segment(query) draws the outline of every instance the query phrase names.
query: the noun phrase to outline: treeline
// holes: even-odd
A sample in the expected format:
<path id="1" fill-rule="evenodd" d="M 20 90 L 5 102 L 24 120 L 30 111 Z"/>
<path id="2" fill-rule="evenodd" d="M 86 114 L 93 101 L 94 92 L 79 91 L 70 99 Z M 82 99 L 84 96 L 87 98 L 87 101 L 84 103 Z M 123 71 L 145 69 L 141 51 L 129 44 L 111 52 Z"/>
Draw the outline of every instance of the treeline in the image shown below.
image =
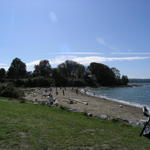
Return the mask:
<path id="1" fill-rule="evenodd" d="M 71 60 L 68 60 L 54 68 L 52 68 L 48 60 L 41 60 L 38 65 L 34 65 L 34 70 L 29 72 L 26 68 L 26 64 L 18 58 L 15 58 L 12 62 L 8 70 L 7 71 L 3 68 L 0 69 L 0 82 L 9 82 L 15 84 L 15 86 L 30 87 L 42 87 L 57 86 L 61 87 L 66 86 L 72 86 L 76 87 L 85 86 L 91 86 L 95 87 L 102 86 L 114 86 L 127 85 L 128 83 L 128 77 L 124 75 L 122 77 L 119 70 L 115 68 L 110 68 L 106 65 L 99 63 L 92 62 L 89 66 L 86 67 L 78 63 Z"/>
<path id="2" fill-rule="evenodd" d="M 132 83 L 150 83 L 150 79 L 129 79 L 129 82 Z"/>

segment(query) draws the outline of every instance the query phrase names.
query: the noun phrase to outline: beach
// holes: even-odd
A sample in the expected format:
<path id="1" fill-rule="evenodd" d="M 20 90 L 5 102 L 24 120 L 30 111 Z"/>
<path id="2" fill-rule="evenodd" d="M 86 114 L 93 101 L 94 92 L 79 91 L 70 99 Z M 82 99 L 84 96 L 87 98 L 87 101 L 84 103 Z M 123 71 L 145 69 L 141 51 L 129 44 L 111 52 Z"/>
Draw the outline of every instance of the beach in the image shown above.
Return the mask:
<path id="1" fill-rule="evenodd" d="M 66 107 L 72 109 L 76 110 L 79 112 L 83 112 L 90 113 L 97 116 L 104 115 L 106 115 L 112 118 L 119 118 L 130 121 L 139 121 L 148 119 L 144 116 L 141 108 L 118 102 L 109 100 L 102 98 L 97 97 L 89 95 L 85 94 L 87 93 L 82 93 L 79 91 L 83 88 L 70 88 L 66 87 L 68 88 L 29 88 L 24 90 L 26 91 L 25 98 L 29 101 L 46 101 L 48 98 L 49 93 L 51 93 L 56 100 L 57 100 L 58 104 Z"/>

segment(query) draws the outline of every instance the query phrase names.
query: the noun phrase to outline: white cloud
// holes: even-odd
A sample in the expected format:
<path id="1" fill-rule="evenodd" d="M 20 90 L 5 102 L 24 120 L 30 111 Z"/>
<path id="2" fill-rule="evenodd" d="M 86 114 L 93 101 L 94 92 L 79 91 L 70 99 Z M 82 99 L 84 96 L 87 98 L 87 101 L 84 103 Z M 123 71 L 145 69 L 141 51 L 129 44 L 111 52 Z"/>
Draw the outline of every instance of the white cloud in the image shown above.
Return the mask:
<path id="1" fill-rule="evenodd" d="M 50 62 L 50 64 L 55 65 L 60 65 L 58 64 L 62 63 L 67 60 L 73 60 L 74 56 L 58 56 L 60 57 L 56 57 L 54 58 L 49 60 Z"/>
<path id="2" fill-rule="evenodd" d="M 8 70 L 8 68 L 9 68 L 7 64 L 1 63 L 0 64 L 0 68 L 5 68 L 3 69 Z"/>
<path id="3" fill-rule="evenodd" d="M 63 52 L 61 53 L 57 53 L 60 55 L 98 55 L 103 54 L 105 53 L 92 52 Z"/>
<path id="4" fill-rule="evenodd" d="M 48 59 L 51 65 L 57 65 L 69 59 L 73 59 L 75 57 L 71 56 L 58 56 L 60 57 L 56 57 L 52 59 Z M 27 67 L 33 67 L 38 64 L 40 64 L 38 63 L 42 60 L 37 60 L 27 63 L 26 64 Z"/>
<path id="5" fill-rule="evenodd" d="M 40 64 L 38 63 L 42 60 L 37 60 L 27 63 L 26 64 L 27 67 L 32 67 L 38 64 Z"/>
<path id="6" fill-rule="evenodd" d="M 110 54 L 123 55 L 150 55 L 150 52 L 113 52 Z"/>
<path id="7" fill-rule="evenodd" d="M 52 23 L 57 23 L 58 22 L 58 18 L 55 12 L 53 11 L 52 10 L 49 14 L 50 19 Z"/>
<path id="8" fill-rule="evenodd" d="M 91 57 L 77 57 L 73 59 L 73 60 L 78 62 L 82 64 L 88 64 L 92 62 L 101 62 L 116 61 L 128 61 L 139 60 L 150 59 L 150 57 L 103 57 L 93 56 Z"/>
<path id="9" fill-rule="evenodd" d="M 130 61 L 141 60 L 150 59 L 150 57 L 103 57 L 95 56 L 85 57 L 69 56 L 59 56 L 52 59 L 49 59 L 50 64 L 52 65 L 56 65 L 60 64 L 65 61 L 67 60 L 71 60 L 75 61 L 84 65 L 90 64 L 92 62 L 101 62 L 99 63 L 103 62 L 118 61 Z M 32 67 L 40 62 L 40 60 L 37 60 L 26 64 L 28 68 L 29 67 Z"/>

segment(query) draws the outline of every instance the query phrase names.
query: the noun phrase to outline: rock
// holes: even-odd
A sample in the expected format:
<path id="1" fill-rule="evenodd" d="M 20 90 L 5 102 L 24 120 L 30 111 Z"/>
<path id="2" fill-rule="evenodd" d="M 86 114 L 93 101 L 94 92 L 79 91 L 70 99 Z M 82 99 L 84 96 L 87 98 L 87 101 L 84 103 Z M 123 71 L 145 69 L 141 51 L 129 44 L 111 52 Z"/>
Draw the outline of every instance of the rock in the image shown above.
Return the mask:
<path id="1" fill-rule="evenodd" d="M 77 110 L 75 109 L 68 109 L 69 112 L 77 112 Z"/>
<path id="2" fill-rule="evenodd" d="M 45 104 L 48 105 L 53 105 L 55 103 L 51 101 L 46 101 Z"/>
<path id="3" fill-rule="evenodd" d="M 129 121 L 129 125 L 130 124 L 133 126 L 138 126 L 143 127 L 144 125 L 144 123 L 142 122 L 137 122 Z"/>
<path id="4" fill-rule="evenodd" d="M 73 104 L 75 103 L 71 100 L 70 99 L 69 104 Z"/>
<path id="5" fill-rule="evenodd" d="M 110 120 L 114 123 L 121 122 L 127 125 L 129 125 L 130 124 L 128 120 L 120 118 L 113 118 Z"/>
<path id="6" fill-rule="evenodd" d="M 127 123 L 129 123 L 129 121 L 125 119 L 120 118 L 116 118 L 117 120 Z"/>
<path id="7" fill-rule="evenodd" d="M 37 105 L 39 103 L 37 102 L 33 102 L 34 105 Z"/>
<path id="8" fill-rule="evenodd" d="M 101 116 L 96 116 L 94 117 L 100 119 L 104 120 L 108 120 L 109 118 L 109 116 L 105 115 L 99 115 Z"/>
<path id="9" fill-rule="evenodd" d="M 129 121 L 124 119 L 122 120 L 126 123 L 129 123 Z"/>
<path id="10" fill-rule="evenodd" d="M 88 118 L 89 117 L 93 117 L 94 116 L 90 113 L 87 113 Z"/>
<path id="11" fill-rule="evenodd" d="M 85 105 L 89 105 L 87 104 L 89 103 L 85 102 L 84 101 Z"/>
<path id="12" fill-rule="evenodd" d="M 58 103 L 54 103 L 53 106 L 57 106 L 56 107 L 60 105 Z"/>
<path id="13" fill-rule="evenodd" d="M 123 105 L 119 105 L 120 108 L 123 108 Z"/>

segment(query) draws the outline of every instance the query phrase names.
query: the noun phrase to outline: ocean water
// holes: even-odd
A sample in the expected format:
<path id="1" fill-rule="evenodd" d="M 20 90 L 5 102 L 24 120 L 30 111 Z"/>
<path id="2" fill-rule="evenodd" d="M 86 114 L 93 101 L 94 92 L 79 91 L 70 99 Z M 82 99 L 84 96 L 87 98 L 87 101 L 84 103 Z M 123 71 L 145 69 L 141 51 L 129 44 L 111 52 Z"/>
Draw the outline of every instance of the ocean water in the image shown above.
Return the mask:
<path id="1" fill-rule="evenodd" d="M 133 83 L 136 84 L 140 85 L 142 86 L 134 87 L 128 87 L 122 88 L 124 87 L 114 88 L 108 88 L 104 87 L 98 88 L 92 88 L 87 91 L 87 94 L 94 95 L 98 97 L 100 97 L 117 101 L 128 104 L 140 107 L 147 106 L 150 110 L 150 83 Z M 132 84 L 131 82 L 130 84 Z"/>

